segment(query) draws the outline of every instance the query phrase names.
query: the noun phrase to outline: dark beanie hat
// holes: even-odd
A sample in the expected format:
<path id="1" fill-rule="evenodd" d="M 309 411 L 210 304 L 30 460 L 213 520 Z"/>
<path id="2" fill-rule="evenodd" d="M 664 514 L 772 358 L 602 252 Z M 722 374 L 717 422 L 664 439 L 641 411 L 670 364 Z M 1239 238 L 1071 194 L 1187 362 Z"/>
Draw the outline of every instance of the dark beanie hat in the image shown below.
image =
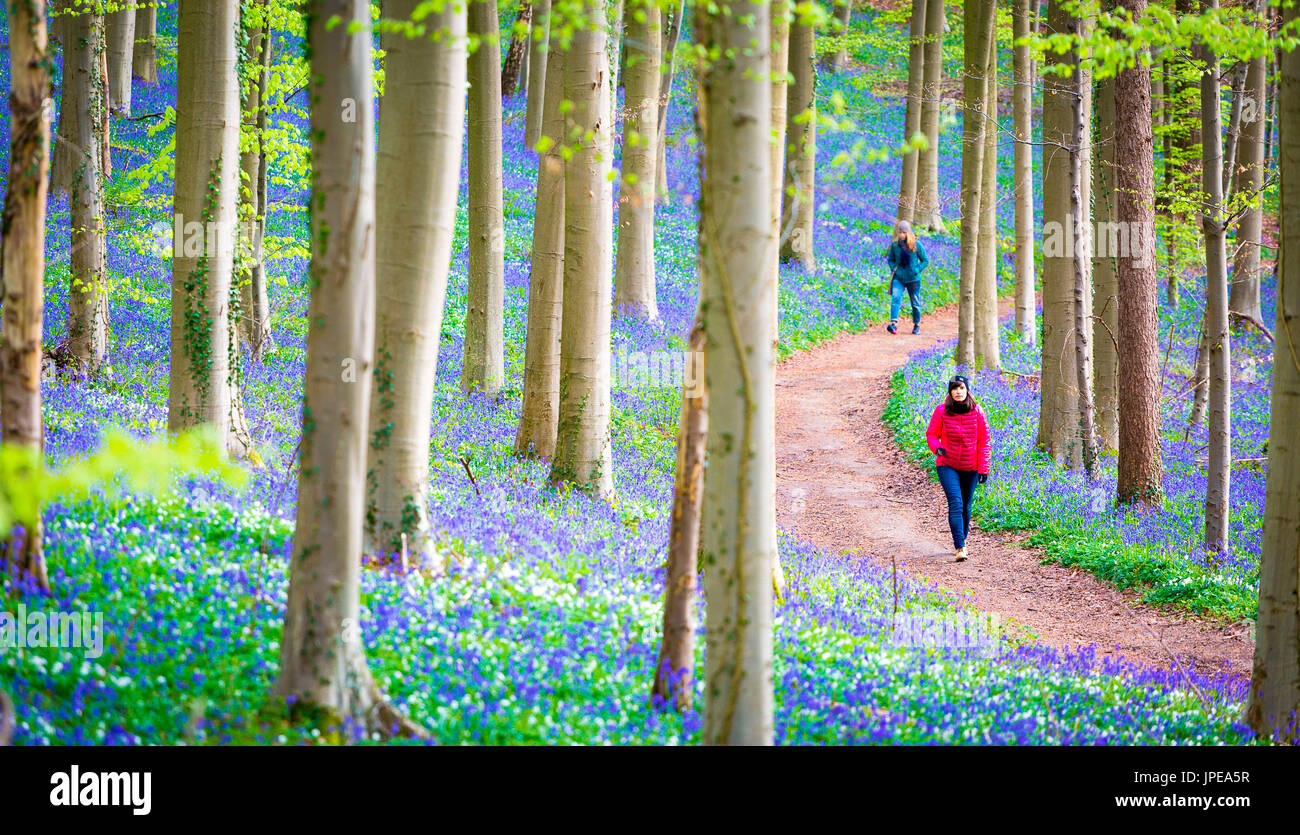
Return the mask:
<path id="1" fill-rule="evenodd" d="M 950 391 L 958 384 L 963 384 L 966 388 L 969 394 L 973 394 L 973 390 L 970 382 L 967 377 L 960 375 L 955 375 L 948 381 L 948 391 Z"/>

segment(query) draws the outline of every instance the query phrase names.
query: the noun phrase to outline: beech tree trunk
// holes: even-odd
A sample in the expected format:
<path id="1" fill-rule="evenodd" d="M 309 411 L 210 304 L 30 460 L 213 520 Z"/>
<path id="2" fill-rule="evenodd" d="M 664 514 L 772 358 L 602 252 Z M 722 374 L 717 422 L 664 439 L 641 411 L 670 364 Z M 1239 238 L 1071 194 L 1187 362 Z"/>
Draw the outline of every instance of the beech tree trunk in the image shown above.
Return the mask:
<path id="1" fill-rule="evenodd" d="M 943 232 L 944 225 L 941 215 L 938 192 L 938 156 L 939 120 L 942 103 L 942 53 L 945 25 L 945 0 L 927 0 L 925 22 L 925 37 L 923 71 L 923 94 L 920 114 L 920 126 L 928 141 L 928 148 L 918 156 L 916 209 L 913 218 L 915 228 L 936 232 Z"/>
<path id="2" fill-rule="evenodd" d="M 551 482 L 567 482 L 601 497 L 613 492 L 610 438 L 610 340 L 612 244 L 610 209 L 612 202 L 611 166 L 612 142 L 609 96 L 610 92 L 605 0 L 583 0 L 583 9 L 593 26 L 574 32 L 564 64 L 564 98 L 574 105 L 568 112 L 566 134 L 583 138 L 564 167 L 564 273 L 557 442 L 550 475 Z"/>
<path id="3" fill-rule="evenodd" d="M 912 0 L 909 34 L 908 90 L 906 101 L 904 129 L 904 142 L 909 143 L 920 130 L 924 72 L 924 47 L 926 0 Z M 896 217 L 900 220 L 913 221 L 917 196 L 917 181 L 919 150 L 910 150 L 903 156 L 903 168 Z"/>
<path id="4" fill-rule="evenodd" d="M 664 200 L 668 193 L 666 157 L 666 139 L 667 117 L 672 88 L 676 49 L 686 8 L 685 0 L 677 0 L 676 4 L 661 13 L 662 43 L 662 51 L 658 117 L 658 135 L 656 145 L 658 152 L 656 168 L 656 188 L 660 203 Z M 773 5 L 780 4 L 784 7 L 788 0 L 773 0 Z"/>
<path id="5" fill-rule="evenodd" d="M 532 35 L 529 40 L 528 89 L 526 112 L 525 145 L 530 149 L 535 149 L 541 136 L 544 107 L 545 81 L 549 53 L 547 47 L 549 38 L 551 7 L 550 0 L 538 0 L 532 11 Z"/>
<path id="6" fill-rule="evenodd" d="M 706 744 L 771 745 L 774 738 L 774 704 L 772 677 L 772 590 L 770 580 L 775 551 L 772 459 L 764 450 L 770 446 L 774 390 L 769 277 L 773 246 L 767 204 L 770 127 L 770 74 L 768 5 L 747 6 L 745 15 L 711 12 L 702 6 L 697 17 L 697 40 L 708 49 L 735 56 L 732 61 L 715 61 L 700 68 L 703 171 L 700 213 L 701 234 L 700 271 L 709 415 L 701 542 L 707 604 L 705 697 L 702 737 Z"/>
<path id="7" fill-rule="evenodd" d="M 102 14 L 84 11 L 70 17 L 67 30 L 69 44 L 65 58 L 65 84 L 73 90 L 69 113 L 77 113 L 70 126 L 77 131 L 69 143 L 69 192 L 72 254 L 71 260 L 68 329 L 68 347 L 82 374 L 95 375 L 105 366 L 108 329 L 106 282 L 107 271 L 104 214 L 102 135 L 107 104 L 104 98 L 105 86 L 99 56 L 104 47 L 104 22 Z"/>
<path id="8" fill-rule="evenodd" d="M 369 732 L 419 734 L 420 730 L 388 707 L 371 676 L 361 638 L 360 582 L 368 416 L 375 327 L 375 152 L 369 3 L 358 0 L 308 0 L 305 17 L 310 64 L 313 185 L 311 221 L 312 261 L 296 528 L 275 695 L 292 699 L 293 714 L 322 713 L 320 724 L 334 724 L 346 718 L 361 722 Z M 340 103 L 354 102 L 353 120 L 340 119 Z M 339 371 L 351 363 L 357 376 L 350 381 Z M 386 115 L 403 109 L 386 106 Z M 343 25 L 329 24 L 337 16 Z"/>
<path id="9" fill-rule="evenodd" d="M 979 235 L 981 219 L 986 122 L 984 114 L 987 103 L 988 86 L 986 77 L 989 60 L 991 22 L 993 18 L 993 0 L 970 0 L 965 19 L 964 54 L 961 202 L 960 284 L 958 331 L 955 359 L 958 366 L 973 367 L 975 363 L 976 274 L 981 256 Z"/>
<path id="10" fill-rule="evenodd" d="M 1096 121 L 1095 141 L 1098 157 L 1093 172 L 1093 218 L 1097 227 L 1093 251 L 1094 310 L 1100 326 L 1094 328 L 1093 361 L 1095 376 L 1097 442 L 1099 449 L 1116 449 L 1118 444 L 1119 401 L 1118 396 L 1118 291 L 1117 262 L 1119 257 L 1139 257 L 1136 248 L 1130 245 L 1128 251 L 1122 253 L 1114 251 L 1121 238 L 1128 242 L 1133 227 L 1125 225 L 1117 226 L 1117 148 L 1117 102 L 1115 94 L 1115 77 L 1100 80 L 1096 85 Z"/>
<path id="11" fill-rule="evenodd" d="M 132 57 L 132 76 L 150 84 L 157 84 L 156 50 L 157 40 L 157 3 L 152 0 L 145 0 L 136 7 L 135 30 L 135 38 Z"/>
<path id="12" fill-rule="evenodd" d="M 135 38 L 136 10 L 129 0 L 118 0 L 119 10 L 107 14 L 107 26 L 108 38 L 107 51 L 109 86 L 109 107 L 112 112 L 127 116 L 131 114 L 131 93 L 132 65 Z"/>
<path id="13" fill-rule="evenodd" d="M 821 65 L 824 69 L 835 72 L 840 72 L 847 66 L 848 60 L 846 41 L 852 13 L 852 0 L 834 0 L 833 9 L 833 21 L 830 32 L 834 37 L 829 42 L 829 48 L 821 55 Z"/>
<path id="14" fill-rule="evenodd" d="M 529 38 L 516 30 L 521 24 L 527 32 L 531 28 L 532 10 L 530 0 L 522 0 L 512 31 L 511 38 L 499 79 L 499 89 L 502 94 L 509 96 L 517 92 L 523 69 L 524 58 L 529 48 Z M 492 54 L 494 72 L 499 56 L 499 33 L 497 37 L 483 43 Z M 483 2 L 483 0 L 471 0 L 471 2 Z"/>
<path id="15" fill-rule="evenodd" d="M 1227 546 L 1231 464 L 1231 374 L 1225 232 L 1222 216 L 1223 189 L 1219 70 L 1219 59 L 1207 46 L 1201 45 L 1197 50 L 1206 67 L 1201 82 L 1202 187 L 1207 196 L 1202 222 L 1206 250 L 1207 290 L 1205 320 L 1209 378 L 1208 407 L 1209 413 L 1208 480 L 1205 504 L 1205 545 L 1210 551 L 1219 552 Z M 1219 0 L 1206 0 L 1207 9 L 1217 8 Z"/>
<path id="16" fill-rule="evenodd" d="M 655 285 L 654 220 L 658 122 L 658 99 L 660 76 L 660 14 L 649 0 L 628 0 L 631 4 L 625 19 L 627 40 L 625 50 L 622 173 L 618 203 L 618 241 L 613 305 L 615 309 L 653 322 L 659 318 Z"/>
<path id="17" fill-rule="evenodd" d="M 367 494 L 365 544 L 367 553 L 399 553 L 405 535 L 410 554 L 434 559 L 428 517 L 430 421 L 446 288 L 452 250 L 466 110 L 467 50 L 467 13 L 464 5 L 446 4 L 423 20 L 426 32 L 443 32 L 441 39 L 396 35 L 385 39 L 386 101 L 381 109 L 376 178 L 381 199 L 376 204 L 375 376 L 355 372 L 359 386 L 374 387 L 369 400 L 370 443 L 366 449 Z M 423 0 L 388 0 L 385 14 L 408 21 Z M 424 172 L 426 176 L 411 177 L 412 170 Z"/>
<path id="18" fill-rule="evenodd" d="M 478 390 L 494 396 L 504 383 L 504 226 L 502 180 L 502 114 L 496 55 L 492 50 L 481 48 L 469 56 L 470 88 L 468 100 L 468 294 L 461 387 L 466 391 Z M 496 0 L 470 0 L 468 14 L 470 35 L 479 35 L 483 44 L 495 43 L 499 36 Z"/>
<path id="19" fill-rule="evenodd" d="M 975 274 L 974 342 L 976 365 L 982 368 L 1001 368 L 998 311 L 998 290 L 997 285 L 999 258 L 996 229 L 997 215 L 998 148 L 999 134 L 997 117 L 998 109 L 996 12 L 994 0 L 990 0 L 991 7 L 988 30 L 987 64 L 984 72 L 986 88 L 985 96 L 984 151 L 981 167 L 980 218 L 978 237 L 978 257 Z"/>
<path id="20" fill-rule="evenodd" d="M 1237 153 L 1241 128 L 1242 102 L 1247 70 L 1250 62 L 1236 62 L 1230 76 L 1231 101 L 1229 122 L 1224 144 L 1223 189 L 1225 193 L 1233 192 L 1237 174 Z M 1254 4 L 1247 0 L 1247 7 Z"/>
<path id="21" fill-rule="evenodd" d="M 74 60 L 78 53 L 72 38 L 79 29 L 75 17 L 65 13 L 51 18 L 50 29 L 60 31 L 63 44 L 62 51 L 61 87 L 57 123 L 53 140 L 50 189 L 54 192 L 70 191 L 73 173 L 80 165 L 80 158 L 75 151 L 77 138 L 79 134 L 77 102 L 79 78 Z"/>
<path id="22" fill-rule="evenodd" d="M 1282 53 L 1277 105 L 1279 162 L 1281 185 L 1279 216 L 1281 243 L 1279 258 L 1275 334 L 1277 341 L 1273 371 L 1269 432 L 1269 456 L 1262 538 L 1258 613 L 1253 671 L 1245 718 L 1258 735 L 1295 743 L 1300 737 L 1300 591 L 1297 587 L 1300 574 L 1300 361 L 1296 360 L 1300 341 L 1300 49 Z M 1300 7 L 1293 5 L 1283 10 L 1284 20 L 1293 25 L 1300 16 Z"/>
<path id="23" fill-rule="evenodd" d="M 559 26 L 552 28 L 545 83 L 542 152 L 539 160 L 529 284 L 521 413 L 515 441 L 515 454 L 523 456 L 535 455 L 548 460 L 554 455 L 558 420 L 560 365 L 559 356 L 564 276 L 565 194 L 565 162 L 560 152 L 565 122 L 560 106 L 564 93 L 565 52 L 561 48 L 561 32 Z"/>
<path id="24" fill-rule="evenodd" d="M 216 0 L 201 4 L 188 1 L 180 8 L 178 23 L 178 78 L 174 207 L 176 232 L 172 276 L 170 390 L 167 418 L 170 433 L 208 424 L 234 455 L 244 454 L 248 440 L 242 431 L 243 425 L 236 330 L 239 321 L 238 294 L 232 294 L 239 181 L 240 96 L 236 57 L 239 15 L 238 0 Z"/>
<path id="25" fill-rule="evenodd" d="M 785 159 L 787 124 L 787 83 L 791 6 L 788 0 L 775 0 L 770 4 L 769 30 L 771 34 L 770 73 L 772 81 L 770 92 L 771 140 L 769 144 L 769 163 L 771 203 L 770 210 L 772 242 L 780 241 L 782 229 L 782 199 L 784 188 L 783 168 Z M 779 247 L 773 245 L 770 263 L 770 306 L 772 318 L 772 335 L 774 347 L 779 344 Z M 786 583 L 779 553 L 779 541 L 774 530 L 773 537 L 774 546 L 772 570 L 773 592 L 779 602 L 786 594 Z M 770 465 L 775 473 L 776 450 L 774 444 L 768 448 Z M 772 425 L 770 429 L 771 437 L 775 438 L 775 410 L 770 413 Z M 772 484 L 772 500 L 775 507 L 775 480 Z"/>
<path id="26" fill-rule="evenodd" d="M 1130 252 L 1139 254 L 1117 259 L 1118 319 L 1118 456 L 1117 499 L 1120 503 L 1143 502 L 1158 506 L 1163 498 L 1163 469 L 1160 430 L 1161 375 L 1157 321 L 1158 284 L 1156 275 L 1154 229 L 1154 141 L 1151 120 L 1151 70 L 1141 64 L 1120 71 L 1114 81 L 1116 158 L 1125 162 L 1116 167 L 1116 216 L 1130 231 Z M 1118 0 L 1136 19 L 1146 11 L 1147 0 Z M 1131 241 L 1139 229 L 1144 239 L 1140 248 Z"/>
<path id="27" fill-rule="evenodd" d="M 41 366 L 43 354 L 43 294 L 45 270 L 45 240 L 48 170 L 51 134 L 49 116 L 44 104 L 51 91 L 50 58 L 47 49 L 47 24 L 45 0 L 32 0 L 11 5 L 8 16 L 10 63 L 10 152 L 0 240 L 3 246 L 2 323 L 0 330 L 0 444 L 33 449 L 39 462 L 44 455 L 44 427 L 41 403 Z M 29 576 L 47 593 L 50 587 L 43 554 L 42 527 L 39 518 L 0 548 L 9 566 L 20 577 Z"/>
<path id="28" fill-rule="evenodd" d="M 1088 135 L 1076 136 L 1077 123 L 1073 105 L 1082 95 L 1083 124 L 1089 124 L 1091 84 L 1085 71 L 1068 77 L 1045 72 L 1043 76 L 1044 94 L 1043 125 L 1043 314 L 1040 415 L 1037 442 L 1059 464 L 1077 466 L 1084 463 L 1080 432 L 1080 394 L 1077 371 L 1068 358 L 1077 357 L 1076 342 L 1080 317 L 1086 330 L 1090 329 L 1090 296 L 1085 285 L 1083 316 L 1076 317 L 1075 304 L 1079 270 L 1089 270 L 1086 221 L 1072 210 L 1071 153 L 1079 153 L 1079 207 L 1089 205 L 1090 161 L 1082 148 L 1088 141 Z M 1050 0 L 1047 9 L 1047 29 L 1060 33 L 1078 26 L 1059 0 Z M 1074 50 L 1062 54 L 1048 53 L 1047 66 L 1079 63 Z"/>
<path id="29" fill-rule="evenodd" d="M 1015 242 L 1014 266 L 1015 274 L 1015 327 L 1022 340 L 1030 347 L 1037 342 L 1037 302 L 1035 294 L 1035 274 L 1034 251 L 1035 244 L 1033 170 L 1033 131 L 1032 108 L 1034 76 L 1034 65 L 1028 44 L 1013 46 L 1013 69 L 1014 87 L 1012 95 L 1015 142 L 1014 159 Z M 1015 41 L 1027 37 L 1036 29 L 1036 0 L 1015 0 L 1013 10 L 1013 32 Z"/>
<path id="30" fill-rule="evenodd" d="M 1242 114 L 1238 158 L 1239 165 L 1237 174 L 1238 194 L 1251 201 L 1251 205 L 1237 221 L 1229 307 L 1231 312 L 1256 321 L 1263 319 L 1260 297 L 1260 242 L 1262 234 L 1262 210 L 1257 193 L 1262 186 L 1264 167 L 1264 133 L 1266 126 L 1262 118 L 1263 107 L 1265 58 L 1260 56 L 1249 61 L 1244 88 L 1244 97 L 1249 97 L 1251 104 L 1242 106 L 1251 112 Z"/>
<path id="31" fill-rule="evenodd" d="M 670 524 L 667 571 L 664 598 L 663 634 L 652 693 L 679 711 L 689 710 L 693 701 L 697 591 L 697 568 L 700 538 L 700 517 L 708 420 L 708 407 L 703 375 L 707 372 L 702 363 L 695 363 L 695 380 L 684 381 L 679 421 L 672 515 Z M 705 336 L 698 312 L 689 339 L 690 350 L 700 357 L 704 356 Z"/>
<path id="32" fill-rule="evenodd" d="M 787 118 L 784 181 L 785 200 L 783 210 L 780 255 L 782 260 L 800 263 L 809 272 L 815 269 L 813 237 L 816 135 L 817 116 L 815 95 L 814 32 L 812 23 L 800 22 L 797 13 L 791 23 L 788 46 L 788 68 L 792 78 L 787 91 Z"/>
<path id="33" fill-rule="evenodd" d="M 1085 85 L 1089 84 L 1081 67 L 1075 66 L 1074 75 L 1075 94 L 1070 101 L 1076 143 L 1070 149 L 1070 168 L 1071 215 L 1077 222 L 1076 254 L 1074 259 L 1073 310 L 1076 384 L 1078 393 L 1079 430 L 1083 466 L 1089 480 L 1094 474 L 1097 446 L 1092 383 L 1090 372 L 1090 323 L 1088 319 L 1089 263 L 1086 253 L 1091 251 L 1089 232 L 1086 220 L 1088 212 L 1084 197 L 1085 174 L 1083 165 L 1084 143 L 1092 139 L 1085 113 L 1084 98 Z M 1071 20 L 1070 32 L 1081 35 L 1083 26 L 1077 17 Z"/>
<path id="34" fill-rule="evenodd" d="M 240 158 L 241 175 L 240 192 L 242 230 L 238 237 L 239 282 L 241 305 L 238 332 L 238 339 L 249 348 L 253 359 L 260 360 L 269 346 L 270 332 L 270 316 L 263 243 L 266 211 L 266 174 L 267 158 L 265 146 L 266 111 L 263 106 L 269 78 L 271 44 L 265 16 L 269 10 L 269 4 L 262 2 L 255 5 L 255 25 L 246 25 L 250 63 L 243 74 L 244 80 L 243 128 L 251 142 Z"/>

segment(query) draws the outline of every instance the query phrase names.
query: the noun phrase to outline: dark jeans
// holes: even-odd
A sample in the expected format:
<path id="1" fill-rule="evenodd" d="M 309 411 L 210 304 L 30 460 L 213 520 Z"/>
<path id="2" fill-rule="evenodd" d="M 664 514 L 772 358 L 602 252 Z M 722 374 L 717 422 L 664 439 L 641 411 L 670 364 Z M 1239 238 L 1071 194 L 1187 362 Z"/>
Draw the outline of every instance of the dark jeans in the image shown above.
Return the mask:
<path id="1" fill-rule="evenodd" d="M 962 471 L 945 465 L 937 467 L 938 477 L 947 498 L 949 523 L 955 549 L 964 548 L 969 529 L 973 496 L 978 476 L 978 471 Z"/>
<path id="2" fill-rule="evenodd" d="M 911 307 L 912 317 L 914 324 L 919 324 L 921 317 L 920 294 L 920 281 L 909 282 L 905 283 L 896 278 L 891 280 L 891 305 L 890 322 L 896 322 L 899 316 L 904 289 L 908 294 Z"/>

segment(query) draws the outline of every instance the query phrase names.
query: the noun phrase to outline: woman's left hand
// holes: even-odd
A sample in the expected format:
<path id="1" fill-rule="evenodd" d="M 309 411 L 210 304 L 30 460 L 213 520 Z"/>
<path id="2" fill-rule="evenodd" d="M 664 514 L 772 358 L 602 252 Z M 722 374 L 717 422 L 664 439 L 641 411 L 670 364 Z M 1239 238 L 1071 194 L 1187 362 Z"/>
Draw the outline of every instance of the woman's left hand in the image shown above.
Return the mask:
<path id="1" fill-rule="evenodd" d="M 978 477 L 978 481 L 980 485 L 986 484 L 989 478 L 989 474 L 980 474 Z"/>

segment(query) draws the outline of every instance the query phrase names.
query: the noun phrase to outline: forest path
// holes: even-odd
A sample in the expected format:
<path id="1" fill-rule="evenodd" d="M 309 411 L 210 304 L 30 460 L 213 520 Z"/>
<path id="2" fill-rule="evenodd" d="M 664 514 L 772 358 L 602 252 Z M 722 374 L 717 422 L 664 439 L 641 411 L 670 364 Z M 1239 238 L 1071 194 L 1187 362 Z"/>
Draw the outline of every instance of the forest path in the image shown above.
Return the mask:
<path id="1" fill-rule="evenodd" d="M 955 563 L 942 490 L 921 467 L 908 462 L 881 420 L 893 373 L 907 362 L 909 351 L 932 346 L 957 334 L 956 305 L 923 316 L 921 336 L 910 335 L 910 319 L 903 315 L 898 336 L 890 335 L 880 323 L 863 332 L 846 334 L 780 363 L 776 375 L 777 512 L 779 526 L 834 553 L 862 552 L 887 565 L 896 557 L 901 571 L 928 578 L 957 597 L 967 592 L 972 606 L 1030 627 L 1042 643 L 1060 648 L 1096 644 L 1098 656 L 1121 656 L 1153 667 L 1169 668 L 1176 652 L 1185 667 L 1209 674 L 1226 669 L 1249 676 L 1254 646 L 1243 626 L 1225 626 L 1144 606 L 1135 591 L 1121 592 L 1080 569 L 1040 564 L 1041 550 L 1019 546 L 1020 537 L 986 532 L 973 523 L 968 543 L 971 559 Z M 1002 316 L 1010 313 L 1010 301 L 1002 303 Z"/>

